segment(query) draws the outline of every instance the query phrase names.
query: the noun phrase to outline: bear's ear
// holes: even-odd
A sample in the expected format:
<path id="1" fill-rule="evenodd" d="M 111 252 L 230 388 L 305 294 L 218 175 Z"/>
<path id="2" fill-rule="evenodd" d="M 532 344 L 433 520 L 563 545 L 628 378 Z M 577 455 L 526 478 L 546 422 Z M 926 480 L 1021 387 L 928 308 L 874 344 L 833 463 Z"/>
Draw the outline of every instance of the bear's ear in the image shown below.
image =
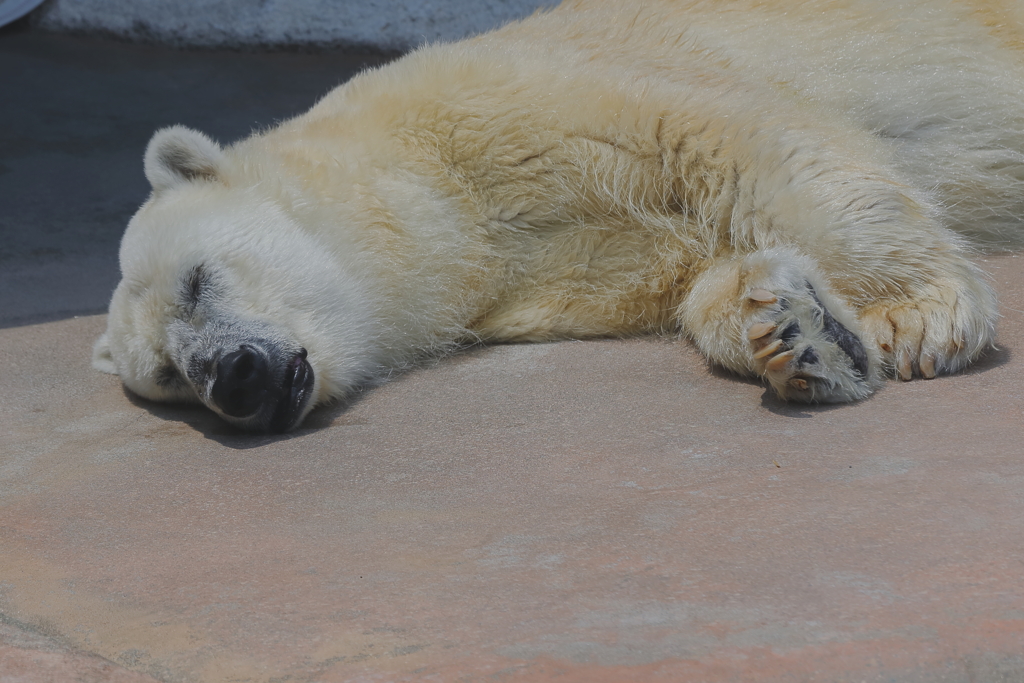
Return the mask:
<path id="1" fill-rule="evenodd" d="M 223 157 L 222 149 L 217 143 L 202 133 L 182 126 L 173 126 L 158 131 L 151 140 L 145 153 L 144 164 L 145 175 L 156 192 L 195 180 L 215 180 L 218 176 Z"/>
<path id="2" fill-rule="evenodd" d="M 103 333 L 97 340 L 94 346 L 93 352 L 92 365 L 94 369 L 110 374 L 118 374 L 112 357 L 107 334 Z"/>

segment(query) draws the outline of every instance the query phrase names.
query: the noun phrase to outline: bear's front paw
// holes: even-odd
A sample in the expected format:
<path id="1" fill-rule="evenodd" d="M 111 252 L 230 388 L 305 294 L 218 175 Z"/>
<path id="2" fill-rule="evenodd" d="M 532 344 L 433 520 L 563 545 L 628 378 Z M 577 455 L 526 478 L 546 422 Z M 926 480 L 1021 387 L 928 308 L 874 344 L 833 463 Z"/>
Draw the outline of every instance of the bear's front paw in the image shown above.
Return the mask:
<path id="1" fill-rule="evenodd" d="M 931 379 L 938 374 L 952 372 L 964 367 L 994 343 L 995 298 L 982 282 L 965 280 L 961 282 L 936 283 L 926 288 L 919 295 L 900 300 L 886 300 L 869 305 L 861 312 L 861 323 L 867 335 L 876 340 L 888 370 L 903 380 L 911 380 L 915 375 Z"/>
<path id="2" fill-rule="evenodd" d="M 864 398 L 872 392 L 868 352 L 858 336 L 837 320 L 819 298 L 811 285 L 805 283 L 804 287 L 786 292 L 777 292 L 759 288 L 751 289 L 746 296 L 746 306 L 750 309 L 753 322 L 746 330 L 754 370 L 770 384 L 782 399 L 809 402 L 842 402 Z"/>

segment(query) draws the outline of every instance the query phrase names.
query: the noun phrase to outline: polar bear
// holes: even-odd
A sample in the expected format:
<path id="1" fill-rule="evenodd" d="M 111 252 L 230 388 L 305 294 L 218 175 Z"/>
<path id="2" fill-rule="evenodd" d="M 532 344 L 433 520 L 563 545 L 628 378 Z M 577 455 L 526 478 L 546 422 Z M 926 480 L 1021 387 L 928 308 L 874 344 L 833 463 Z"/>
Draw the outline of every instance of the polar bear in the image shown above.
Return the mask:
<path id="1" fill-rule="evenodd" d="M 740 374 L 763 378 L 784 401 L 843 402 L 868 397 L 886 376 L 929 378 L 963 368 L 993 344 L 996 300 L 963 234 L 1006 248 L 1018 243 L 1024 206 L 1024 10 L 992 1 L 760 0 L 579 0 L 463 42 L 427 46 L 340 86 L 304 114 L 225 149 L 197 131 L 177 126 L 156 132 L 143 158 L 152 193 L 126 229 L 120 252 L 122 279 L 111 300 L 107 330 L 96 344 L 93 363 L 148 400 L 201 402 L 243 430 L 282 432 L 296 427 L 313 407 L 435 355 L 478 341 L 531 341 L 670 332 L 688 336 L 710 361 Z"/>

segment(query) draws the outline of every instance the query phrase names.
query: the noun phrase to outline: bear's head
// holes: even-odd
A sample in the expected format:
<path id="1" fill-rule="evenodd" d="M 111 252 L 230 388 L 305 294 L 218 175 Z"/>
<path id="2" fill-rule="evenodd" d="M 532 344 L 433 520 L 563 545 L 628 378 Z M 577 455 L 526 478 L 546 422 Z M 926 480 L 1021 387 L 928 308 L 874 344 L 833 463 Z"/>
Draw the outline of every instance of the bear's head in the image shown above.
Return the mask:
<path id="1" fill-rule="evenodd" d="M 355 279 L 347 275 L 317 236 L 297 225 L 264 183 L 243 181 L 239 162 L 204 134 L 179 126 L 158 131 L 147 148 L 144 167 L 153 192 L 127 227 L 120 249 L 121 280 L 111 299 L 107 330 L 95 344 L 93 366 L 120 376 L 129 390 L 145 398 L 160 401 L 200 401 L 229 422 L 245 430 L 282 432 L 295 428 L 319 401 L 342 395 L 365 380 L 373 369 L 365 351 L 373 333 Z"/>

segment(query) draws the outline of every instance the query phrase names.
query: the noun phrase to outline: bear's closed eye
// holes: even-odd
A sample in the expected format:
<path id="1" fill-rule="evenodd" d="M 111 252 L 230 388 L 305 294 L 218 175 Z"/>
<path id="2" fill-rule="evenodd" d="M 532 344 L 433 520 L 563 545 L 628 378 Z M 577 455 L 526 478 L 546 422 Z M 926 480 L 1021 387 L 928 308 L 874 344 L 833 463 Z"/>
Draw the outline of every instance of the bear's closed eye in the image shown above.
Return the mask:
<path id="1" fill-rule="evenodd" d="M 189 310 L 194 308 L 200 301 L 209 288 L 210 277 L 204 265 L 199 264 L 192 267 L 187 273 L 183 279 L 182 301 Z"/>

